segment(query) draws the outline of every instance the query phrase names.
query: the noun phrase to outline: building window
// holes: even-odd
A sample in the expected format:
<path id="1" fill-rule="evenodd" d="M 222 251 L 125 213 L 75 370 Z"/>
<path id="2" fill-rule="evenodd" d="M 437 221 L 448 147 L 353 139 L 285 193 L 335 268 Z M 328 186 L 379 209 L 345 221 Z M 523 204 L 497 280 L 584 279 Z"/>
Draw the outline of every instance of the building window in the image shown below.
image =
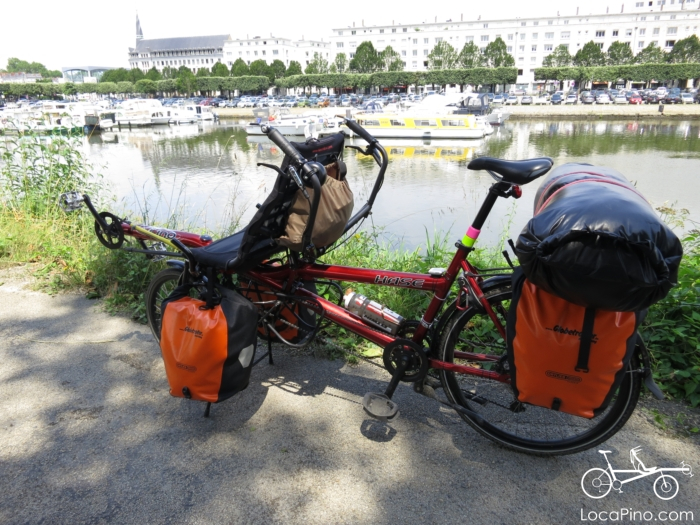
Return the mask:
<path id="1" fill-rule="evenodd" d="M 279 51 L 275 49 L 274 51 L 273 49 L 273 55 L 279 55 Z"/>
<path id="2" fill-rule="evenodd" d="M 417 68 L 417 61 L 412 61 L 412 68 Z"/>
<path id="3" fill-rule="evenodd" d="M 675 44 L 675 40 L 667 40 L 665 46 L 668 47 L 673 47 Z"/>
<path id="4" fill-rule="evenodd" d="M 636 2 L 636 6 L 637 8 L 644 7 L 644 3 L 642 2 Z"/>
<path id="5" fill-rule="evenodd" d="M 356 35 L 356 31 L 354 30 L 352 30 L 351 33 L 351 35 Z"/>
<path id="6" fill-rule="evenodd" d="M 534 52 L 538 51 L 537 50 L 537 45 L 532 45 L 531 51 Z"/>
<path id="7" fill-rule="evenodd" d="M 424 38 L 424 44 L 428 44 L 429 42 L 429 38 Z"/>
<path id="8" fill-rule="evenodd" d="M 488 42 L 489 40 L 489 35 L 482 35 L 481 37 L 481 41 L 484 42 Z"/>
<path id="9" fill-rule="evenodd" d="M 342 42 L 337 42 L 337 48 L 342 48 L 344 47 L 344 43 Z"/>
<path id="10" fill-rule="evenodd" d="M 626 36 L 628 37 L 632 36 L 632 29 L 627 29 L 625 33 Z"/>
<path id="11" fill-rule="evenodd" d="M 416 39 L 415 37 L 413 40 L 412 38 L 412 43 L 415 45 L 417 45 L 418 41 L 417 37 Z"/>
<path id="12" fill-rule="evenodd" d="M 667 30 L 667 34 L 669 35 L 673 35 L 677 34 L 677 27 L 668 27 Z"/>
<path id="13" fill-rule="evenodd" d="M 605 31 L 599 31 L 601 30 L 597 31 L 596 32 L 595 34 L 596 38 L 600 38 L 605 37 Z"/>
<path id="14" fill-rule="evenodd" d="M 613 30 L 612 32 L 612 36 L 614 37 L 618 36 L 619 31 L 617 30 Z"/>
<path id="15" fill-rule="evenodd" d="M 465 39 L 467 42 L 472 42 L 474 41 L 474 37 L 472 36 L 466 36 Z"/>
<path id="16" fill-rule="evenodd" d="M 343 35 L 343 31 L 338 31 L 338 35 L 341 36 Z"/>
<path id="17" fill-rule="evenodd" d="M 512 53 L 513 47 L 511 46 L 507 46 L 507 51 L 508 53 Z"/>
<path id="18" fill-rule="evenodd" d="M 424 56 L 428 56 L 429 54 L 429 50 L 425 49 L 423 51 Z"/>
<path id="19" fill-rule="evenodd" d="M 644 47 L 644 41 L 639 41 L 638 43 L 638 47 L 639 49 L 643 49 Z"/>
<path id="20" fill-rule="evenodd" d="M 521 22 L 521 26 L 524 26 L 522 27 L 526 26 L 526 22 Z"/>
<path id="21" fill-rule="evenodd" d="M 645 35 L 645 29 L 643 28 L 639 30 L 639 35 L 641 36 Z"/>
<path id="22" fill-rule="evenodd" d="M 524 45 L 520 45 L 519 47 L 519 51 L 522 52 L 526 51 L 525 50 L 525 46 Z"/>
<path id="23" fill-rule="evenodd" d="M 384 33 L 384 29 L 380 29 L 379 31 L 381 35 L 382 34 Z"/>
<path id="24" fill-rule="evenodd" d="M 534 21 L 533 24 L 535 26 L 537 26 L 539 22 L 538 21 Z"/>
<path id="25" fill-rule="evenodd" d="M 413 50 L 412 52 L 413 56 L 417 56 L 418 52 L 417 50 Z"/>
<path id="26" fill-rule="evenodd" d="M 438 43 L 442 41 L 444 39 L 441 37 L 436 37 L 435 40 L 436 43 Z"/>
<path id="27" fill-rule="evenodd" d="M 519 57 L 518 60 L 518 62 L 522 63 L 523 61 L 524 63 L 524 57 Z"/>
<path id="28" fill-rule="evenodd" d="M 640 21 L 646 21 L 646 16 L 641 16 L 640 19 Z"/>
<path id="29" fill-rule="evenodd" d="M 602 51 L 603 47 L 603 43 L 596 43 L 596 44 Z"/>
<path id="30" fill-rule="evenodd" d="M 655 15 L 654 18 L 655 22 L 656 21 L 660 20 L 660 15 Z"/>
<path id="31" fill-rule="evenodd" d="M 569 20 L 564 20 L 564 25 L 568 25 L 569 24 Z"/>
<path id="32" fill-rule="evenodd" d="M 508 34 L 507 36 L 507 40 L 512 41 L 514 39 L 514 35 L 512 34 Z"/>
<path id="33" fill-rule="evenodd" d="M 531 57 L 531 63 L 536 63 L 536 57 Z"/>
<path id="34" fill-rule="evenodd" d="M 402 50 L 401 53 L 402 56 L 406 56 L 406 50 Z"/>
<path id="35" fill-rule="evenodd" d="M 554 37 L 554 33 L 552 32 L 547 32 L 549 33 L 545 33 L 545 39 L 553 39 Z"/>
<path id="36" fill-rule="evenodd" d="M 396 29 L 394 28 L 392 28 L 392 33 L 396 33 Z"/>
<path id="37" fill-rule="evenodd" d="M 653 31 L 653 35 L 658 35 L 660 32 L 660 28 L 654 28 Z"/>
<path id="38" fill-rule="evenodd" d="M 564 32 L 561 32 L 561 39 L 569 39 L 570 37 L 570 32 L 568 31 Z"/>
<path id="39" fill-rule="evenodd" d="M 676 15 L 671 15 L 670 18 L 671 20 L 675 20 L 676 19 Z"/>
<path id="40" fill-rule="evenodd" d="M 532 39 L 536 39 L 534 40 L 538 39 L 538 33 L 532 33 Z"/>
<path id="41" fill-rule="evenodd" d="M 349 56 L 351 59 L 355 57 L 355 53 L 349 53 Z"/>
<path id="42" fill-rule="evenodd" d="M 552 51 L 553 49 L 553 45 L 551 44 L 545 44 L 544 47 L 544 51 Z"/>
<path id="43" fill-rule="evenodd" d="M 403 32 L 407 32 L 407 28 L 403 28 Z"/>
<path id="44" fill-rule="evenodd" d="M 526 36 L 526 34 L 525 33 L 521 33 L 520 35 L 520 39 L 523 40 L 525 40 Z"/>
<path id="45" fill-rule="evenodd" d="M 553 20 L 548 20 L 548 25 L 553 25 Z"/>

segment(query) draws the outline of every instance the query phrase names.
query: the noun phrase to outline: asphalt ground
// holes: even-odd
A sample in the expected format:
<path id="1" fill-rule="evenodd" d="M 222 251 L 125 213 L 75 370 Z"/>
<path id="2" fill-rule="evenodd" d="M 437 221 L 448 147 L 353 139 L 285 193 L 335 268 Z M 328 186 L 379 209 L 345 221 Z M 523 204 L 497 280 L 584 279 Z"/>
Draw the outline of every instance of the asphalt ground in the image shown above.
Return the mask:
<path id="1" fill-rule="evenodd" d="M 374 367 L 276 350 L 274 366 L 263 362 L 254 369 L 249 388 L 228 401 L 213 406 L 210 419 L 203 418 L 204 404 L 170 397 L 159 350 L 147 327 L 125 318 L 105 313 L 100 302 L 69 294 L 53 296 L 31 290 L 26 280 L 0 275 L 0 444 L 0 524 L 167 524 L 347 523 L 496 524 L 615 522 L 605 512 L 645 512 L 652 520 L 621 518 L 618 522 L 639 523 L 674 517 L 673 512 L 690 512 L 700 521 L 700 476 L 675 475 L 681 487 L 676 498 L 665 502 L 653 495 L 654 476 L 636 481 L 598 501 L 587 498 L 580 489 L 581 476 L 592 467 L 606 467 L 597 450 L 556 458 L 534 457 L 502 449 L 471 430 L 454 412 L 400 384 L 395 397 L 402 410 L 397 419 L 387 424 L 369 418 L 360 407 L 362 396 L 369 391 L 383 391 L 389 375 Z M 672 435 L 657 427 L 638 409 L 624 429 L 600 448 L 612 451 L 610 458 L 616 469 L 630 469 L 629 449 L 640 445 L 645 466 L 676 467 L 683 461 L 699 468 L 699 440 Z M 693 522 L 688 516 L 675 522 Z"/>

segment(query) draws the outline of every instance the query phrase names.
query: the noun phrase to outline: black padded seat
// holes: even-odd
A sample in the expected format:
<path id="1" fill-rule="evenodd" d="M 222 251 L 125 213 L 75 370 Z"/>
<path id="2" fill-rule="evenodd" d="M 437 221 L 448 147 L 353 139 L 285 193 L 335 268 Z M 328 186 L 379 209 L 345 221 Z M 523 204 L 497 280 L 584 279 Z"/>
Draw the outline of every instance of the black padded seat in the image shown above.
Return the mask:
<path id="1" fill-rule="evenodd" d="M 468 169 L 473 170 L 490 170 L 502 176 L 504 181 L 513 184 L 524 185 L 534 180 L 547 173 L 551 168 L 553 164 L 553 160 L 548 157 L 537 158 L 524 160 L 512 161 L 487 157 L 479 157 L 472 160 L 468 165 Z"/>
<path id="2" fill-rule="evenodd" d="M 197 263 L 205 266 L 220 269 L 225 269 L 228 262 L 236 258 L 246 230 L 244 229 L 228 237 L 220 239 L 205 247 L 190 249 Z M 267 258 L 275 253 L 286 250 L 286 248 L 277 244 L 273 239 L 269 238 L 260 240 L 253 245 L 248 255 L 251 261 L 258 262 Z"/>

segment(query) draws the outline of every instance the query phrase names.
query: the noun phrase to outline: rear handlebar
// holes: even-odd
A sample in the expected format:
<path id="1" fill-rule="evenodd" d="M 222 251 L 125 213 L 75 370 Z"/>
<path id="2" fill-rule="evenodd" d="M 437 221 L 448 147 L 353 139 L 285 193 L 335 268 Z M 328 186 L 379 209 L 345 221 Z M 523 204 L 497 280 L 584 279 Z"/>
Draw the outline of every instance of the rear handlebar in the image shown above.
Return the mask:
<path id="1" fill-rule="evenodd" d="M 366 141 L 370 145 L 377 142 L 375 138 L 366 130 L 359 125 L 355 120 L 345 119 L 344 122 L 347 127 L 356 134 Z"/>

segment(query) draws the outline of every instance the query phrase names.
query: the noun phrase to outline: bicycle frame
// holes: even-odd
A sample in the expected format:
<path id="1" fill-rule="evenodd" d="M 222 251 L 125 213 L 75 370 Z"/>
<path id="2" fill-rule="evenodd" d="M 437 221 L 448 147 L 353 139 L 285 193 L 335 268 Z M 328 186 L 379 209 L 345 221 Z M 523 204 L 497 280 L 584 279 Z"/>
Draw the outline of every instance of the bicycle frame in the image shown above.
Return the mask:
<path id="1" fill-rule="evenodd" d="M 683 467 L 677 468 L 662 468 L 654 467 L 646 472 L 641 472 L 637 469 L 624 469 L 614 470 L 606 454 L 604 454 L 608 466 L 607 470 L 609 473 L 613 482 L 619 481 L 621 485 L 646 477 L 658 474 L 664 474 L 670 472 L 678 472 L 685 473 L 685 469 Z M 624 480 L 620 480 L 616 477 L 616 473 L 623 474 L 630 474 L 637 473 L 639 475 L 628 478 Z"/>

